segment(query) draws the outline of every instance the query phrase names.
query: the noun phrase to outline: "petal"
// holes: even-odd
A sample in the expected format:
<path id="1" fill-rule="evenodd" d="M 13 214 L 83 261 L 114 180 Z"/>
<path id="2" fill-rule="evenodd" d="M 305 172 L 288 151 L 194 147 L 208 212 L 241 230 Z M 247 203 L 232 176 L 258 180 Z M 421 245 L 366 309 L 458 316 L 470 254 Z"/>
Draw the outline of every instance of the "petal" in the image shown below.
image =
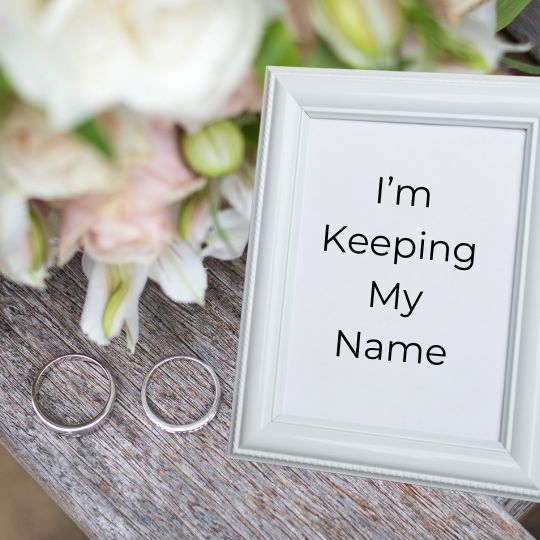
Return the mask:
<path id="1" fill-rule="evenodd" d="M 43 200 L 64 200 L 90 192 L 108 192 L 120 186 L 122 179 L 115 167 L 104 159 L 93 147 L 73 134 L 56 131 L 41 112 L 24 104 L 18 104 L 12 108 L 0 127 L 0 160 L 5 177 L 16 190 L 28 198 L 37 198 Z"/>
<path id="2" fill-rule="evenodd" d="M 110 342 L 105 336 L 102 323 L 103 312 L 108 299 L 109 294 L 106 265 L 92 261 L 86 254 L 83 254 L 83 268 L 88 278 L 88 286 L 85 301 L 81 318 L 81 328 L 86 335 L 93 341 L 100 345 L 105 345 Z"/>
<path id="3" fill-rule="evenodd" d="M 203 190 L 192 195 L 181 203 L 178 216 L 178 233 L 181 240 L 189 242 L 196 250 L 200 249 L 210 230 L 212 223 L 211 210 L 207 190 Z"/>
<path id="4" fill-rule="evenodd" d="M 134 331 L 137 318 L 138 302 L 147 280 L 147 268 L 140 265 L 108 265 L 95 261 L 89 261 L 88 255 L 83 254 L 83 268 L 89 276 L 88 288 L 81 321 L 81 328 L 88 337 L 100 345 L 108 344 L 110 340 L 118 335 L 125 323 L 129 320 L 128 331 L 128 340 L 130 347 L 134 347 L 134 339 L 138 334 L 138 328 Z"/>
<path id="5" fill-rule="evenodd" d="M 450 33 L 472 45 L 484 59 L 489 70 L 495 70 L 501 57 L 507 52 L 525 52 L 530 49 L 531 44 L 512 44 L 505 41 L 496 35 L 496 25 L 497 21 L 496 12 L 496 0 L 491 0 L 486 3 L 467 13 L 456 26 L 448 29 Z"/>
<path id="6" fill-rule="evenodd" d="M 0 257 L 7 256 L 18 246 L 25 242 L 26 237 L 30 230 L 30 222 L 28 206 L 24 197 L 14 192 L 10 192 L 0 195 Z"/>
<path id="7" fill-rule="evenodd" d="M 124 327 L 126 334 L 126 341 L 131 354 L 135 352 L 136 343 L 137 343 L 139 335 L 139 319 L 138 306 L 134 309 L 129 310 L 126 319 Z"/>
<path id="8" fill-rule="evenodd" d="M 249 221 L 232 209 L 228 209 L 217 212 L 214 221 L 214 226 L 207 239 L 207 244 L 202 253 L 203 257 L 210 256 L 223 260 L 231 260 L 241 256 L 247 244 L 249 233 Z"/>
<path id="9" fill-rule="evenodd" d="M 200 255 L 189 243 L 176 241 L 170 245 L 150 268 L 150 278 L 157 282 L 168 297 L 177 302 L 195 302 L 202 305 L 204 301 L 204 296 L 207 286 L 207 275 Z"/>
<path id="10" fill-rule="evenodd" d="M 220 190 L 223 197 L 244 219 L 249 220 L 251 215 L 251 208 L 253 189 L 252 171 L 240 170 L 235 173 L 229 175 L 222 180 L 220 184 Z"/>
<path id="11" fill-rule="evenodd" d="M 50 243 L 52 235 L 51 213 L 37 204 L 28 205 L 23 199 L 13 195 L 13 197 L 0 197 L 0 227 L 7 238 L 3 239 L 0 248 L 0 272 L 12 280 L 23 284 L 41 288 L 45 287 L 45 281 L 48 276 L 48 268 L 52 263 L 54 258 Z"/>
<path id="12" fill-rule="evenodd" d="M 124 328 L 126 335 L 126 341 L 131 354 L 134 353 L 139 334 L 139 315 L 138 306 L 141 294 L 145 287 L 148 276 L 148 267 L 138 266 L 137 268 L 133 293 L 131 294 L 126 307 L 126 314 Z"/>

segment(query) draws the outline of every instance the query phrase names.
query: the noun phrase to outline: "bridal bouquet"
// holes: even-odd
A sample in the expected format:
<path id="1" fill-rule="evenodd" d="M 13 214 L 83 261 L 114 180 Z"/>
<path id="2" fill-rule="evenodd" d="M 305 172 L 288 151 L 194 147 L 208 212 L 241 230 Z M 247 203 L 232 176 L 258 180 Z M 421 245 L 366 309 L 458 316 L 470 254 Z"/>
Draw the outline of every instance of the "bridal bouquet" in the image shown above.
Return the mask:
<path id="1" fill-rule="evenodd" d="M 64 266 L 78 250 L 83 252 L 82 264 L 89 283 L 80 325 L 89 338 L 104 346 L 124 329 L 132 351 L 138 339 L 138 301 L 148 279 L 156 281 L 168 297 L 177 302 L 204 302 L 207 278 L 203 262 L 207 256 L 230 260 L 243 254 L 247 241 L 263 79 L 266 65 L 297 65 L 370 69 L 458 70 L 494 71 L 509 45 L 496 36 L 496 30 L 511 21 L 526 4 L 524 0 L 297 0 L 2 0 L 0 4 L 0 272 L 11 280 L 43 288 L 52 265 Z"/>

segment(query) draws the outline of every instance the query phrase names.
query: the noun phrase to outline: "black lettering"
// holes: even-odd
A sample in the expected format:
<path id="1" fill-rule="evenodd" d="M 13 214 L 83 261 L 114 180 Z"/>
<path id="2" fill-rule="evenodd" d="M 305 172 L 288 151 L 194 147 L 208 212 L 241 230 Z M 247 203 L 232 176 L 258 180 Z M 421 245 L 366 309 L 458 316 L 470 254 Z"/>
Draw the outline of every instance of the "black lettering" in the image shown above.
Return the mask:
<path id="1" fill-rule="evenodd" d="M 334 241 L 342 252 L 345 253 L 345 249 L 342 246 L 337 239 L 337 236 L 343 232 L 347 227 L 348 226 L 343 226 L 339 231 L 335 233 L 332 237 L 328 238 L 329 230 L 329 226 L 328 224 L 326 225 L 325 234 L 324 251 L 327 251 L 328 244 L 333 241 Z"/>
<path id="2" fill-rule="evenodd" d="M 336 356 L 340 357 L 341 343 L 342 338 L 350 350 L 355 357 L 359 359 L 360 349 L 360 344 L 361 332 L 357 332 L 356 343 L 356 348 L 353 347 L 344 334 L 341 330 L 338 330 L 337 351 Z"/>

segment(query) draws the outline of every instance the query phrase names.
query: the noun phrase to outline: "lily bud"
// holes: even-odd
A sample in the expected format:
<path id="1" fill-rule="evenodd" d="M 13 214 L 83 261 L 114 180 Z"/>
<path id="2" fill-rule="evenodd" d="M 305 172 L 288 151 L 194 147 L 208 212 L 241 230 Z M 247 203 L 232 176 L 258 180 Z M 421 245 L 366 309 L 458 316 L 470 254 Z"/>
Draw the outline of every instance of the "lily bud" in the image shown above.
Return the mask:
<path id="1" fill-rule="evenodd" d="M 204 223 L 202 234 L 198 234 L 198 230 L 202 228 L 198 222 L 208 220 L 209 210 L 208 198 L 210 195 L 207 189 L 202 189 L 189 196 L 181 203 L 178 218 L 177 226 L 178 234 L 181 240 L 191 242 L 195 242 L 202 241 L 202 236 L 204 236 Z"/>
<path id="2" fill-rule="evenodd" d="M 138 336 L 138 302 L 147 280 L 148 274 L 148 268 L 143 265 L 129 264 L 123 265 L 105 264 L 91 259 L 85 252 L 83 258 L 83 269 L 89 280 L 87 293 L 81 320 L 81 328 L 89 338 L 101 345 L 106 345 L 125 328 L 129 348 L 133 352 Z"/>
<path id="3" fill-rule="evenodd" d="M 208 125 L 196 133 L 187 134 L 182 138 L 181 145 L 185 160 L 194 171 L 207 178 L 215 178 L 223 176 L 239 168 L 244 158 L 245 144 L 243 134 L 236 124 L 228 120 L 223 120 Z"/>
<path id="4" fill-rule="evenodd" d="M 310 0 L 311 12 L 314 24 L 319 34 L 323 37 L 338 56 L 349 65 L 356 68 L 380 68 L 391 67 L 396 63 L 395 53 L 401 39 L 403 28 L 403 15 L 398 0 Z"/>
<path id="5" fill-rule="evenodd" d="M 126 301 L 130 292 L 132 276 L 130 274 L 130 267 L 126 265 L 107 265 L 106 272 L 109 294 L 102 316 L 102 328 L 106 339 L 110 339 L 119 333 L 122 326 L 124 313 L 122 308 Z"/>

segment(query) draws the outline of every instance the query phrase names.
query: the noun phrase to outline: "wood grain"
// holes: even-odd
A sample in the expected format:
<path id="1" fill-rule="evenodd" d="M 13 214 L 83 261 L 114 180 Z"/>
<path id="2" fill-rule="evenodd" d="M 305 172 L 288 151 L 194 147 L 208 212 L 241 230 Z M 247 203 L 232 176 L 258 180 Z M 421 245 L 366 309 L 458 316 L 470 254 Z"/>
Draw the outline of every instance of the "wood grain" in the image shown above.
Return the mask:
<path id="1" fill-rule="evenodd" d="M 128 354 L 122 338 L 103 350 L 94 346 L 81 335 L 78 324 L 86 283 L 78 259 L 52 277 L 47 291 L 35 291 L 0 280 L 0 344 L 2 355 L 0 374 L 0 418 L 1 440 L 90 537 L 103 539 L 250 538 L 393 538 L 484 539 L 531 538 L 498 501 L 489 497 L 311 471 L 228 460 L 226 453 L 240 316 L 244 261 L 209 262 L 209 289 L 206 307 L 174 305 L 153 285 L 145 291 L 141 306 L 141 340 L 134 357 Z M 33 416 L 28 391 L 38 368 L 51 357 L 76 351 L 87 353 L 103 360 L 114 372 L 118 386 L 118 400 L 109 422 L 94 434 L 78 439 L 58 436 L 45 429 Z M 213 364 L 223 383 L 223 402 L 217 417 L 205 430 L 185 436 L 171 435 L 154 429 L 142 414 L 139 399 L 140 386 L 146 372 L 159 358 L 180 353 L 198 356 Z M 91 413 L 94 400 L 103 399 L 101 392 L 66 374 L 49 380 L 43 390 L 56 413 L 72 418 Z M 194 417 L 209 396 L 197 396 L 191 372 L 162 372 L 158 376 L 154 399 L 166 408 L 177 402 L 179 385 L 185 389 L 183 414 Z M 89 399 L 87 409 L 81 408 L 80 395 Z"/>
<path id="2" fill-rule="evenodd" d="M 520 42 L 530 42 L 532 45 L 531 55 L 536 61 L 540 61 L 540 0 L 533 0 L 526 9 L 522 11 L 514 21 L 508 26 L 507 30 Z"/>

